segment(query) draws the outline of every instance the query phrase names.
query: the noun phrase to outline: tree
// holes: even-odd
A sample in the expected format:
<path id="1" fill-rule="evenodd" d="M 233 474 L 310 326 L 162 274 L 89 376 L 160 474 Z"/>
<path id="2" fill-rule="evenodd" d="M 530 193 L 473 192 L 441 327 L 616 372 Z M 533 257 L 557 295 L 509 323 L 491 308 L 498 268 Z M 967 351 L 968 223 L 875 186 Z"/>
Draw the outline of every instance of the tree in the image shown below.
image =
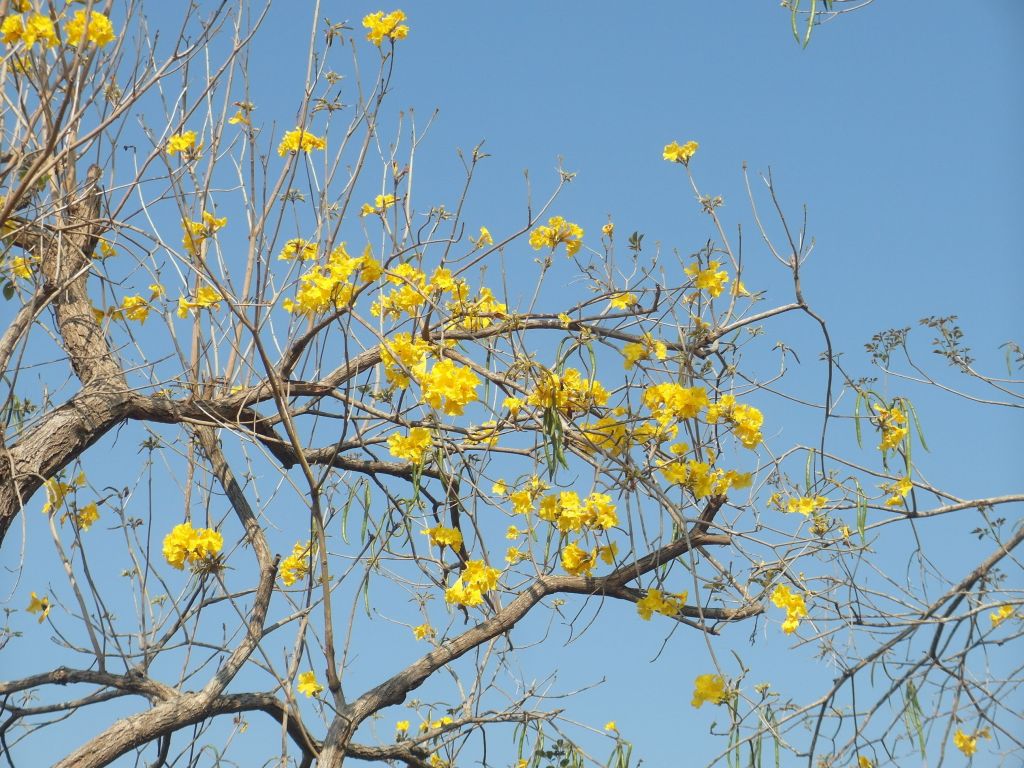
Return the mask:
<path id="1" fill-rule="evenodd" d="M 410 115 L 392 123 L 387 98 L 396 78 L 395 55 L 413 26 L 400 11 L 372 13 L 355 25 L 318 20 L 292 128 L 259 121 L 247 61 L 268 9 L 188 6 L 170 47 L 150 32 L 140 7 L 74 6 L 63 12 L 15 1 L 3 20 L 3 255 L 8 317 L 0 348 L 5 385 L 0 521 L 6 563 L 19 559 L 3 643 L 23 642 L 47 629 L 56 642 L 29 670 L 6 670 L 0 743 L 11 766 L 52 754 L 60 766 L 229 763 L 338 766 L 348 759 L 413 766 L 634 764 L 630 743 L 608 722 L 609 759 L 590 756 L 600 742 L 520 660 L 524 633 L 556 658 L 566 650 L 542 638 L 550 620 L 583 632 L 592 613 L 628 605 L 636 631 L 702 633 L 710 653 L 693 668 L 692 706 L 718 705 L 726 718 L 721 760 L 759 764 L 768 744 L 819 765 L 882 765 L 955 747 L 968 756 L 991 740 L 1005 756 L 1019 755 L 1018 668 L 1002 671 L 1020 632 L 1017 555 L 1024 530 L 1000 512 L 1024 494 L 963 499 L 923 479 L 918 456 L 926 441 L 911 401 L 846 368 L 800 282 L 814 241 L 791 223 L 771 175 L 747 181 L 760 246 L 788 278 L 790 296 L 780 301 L 743 282 L 744 254 L 716 198 L 698 186 L 696 141 L 666 144 L 662 160 L 676 165 L 714 235 L 691 256 L 669 258 L 608 221 L 596 238 L 559 212 L 558 195 L 574 176 L 563 168 L 542 205 L 527 200 L 519 228 L 494 233 L 463 215 L 484 148 L 468 151 L 456 206 L 418 201 L 413 183 L 423 131 Z M 913 377 L 964 406 L 1020 408 L 1021 348 L 1008 346 L 1008 377 L 977 371 L 954 317 L 929 318 L 936 350 L 964 383 L 951 385 L 920 363 L 908 329 L 880 333 L 869 347 L 882 376 Z M 714 653 L 720 635 L 756 622 L 815 647 L 838 667 L 835 680 L 801 699 L 747 679 L 747 669 Z M 814 401 L 786 396 L 791 349 L 776 344 L 775 375 L 763 375 L 764 327 L 794 315 L 816 327 L 823 361 Z M 977 563 L 940 567 L 915 535 L 973 509 L 988 550 Z M 513 289 L 504 256 L 536 257 L 536 290 Z M 878 564 L 902 551 L 921 578 L 893 579 Z M 814 439 L 773 441 L 774 422 L 803 422 Z M 568 264 L 578 281 L 551 294 L 544 281 Z M 239 735 L 260 721 L 262 753 L 253 758 Z"/>

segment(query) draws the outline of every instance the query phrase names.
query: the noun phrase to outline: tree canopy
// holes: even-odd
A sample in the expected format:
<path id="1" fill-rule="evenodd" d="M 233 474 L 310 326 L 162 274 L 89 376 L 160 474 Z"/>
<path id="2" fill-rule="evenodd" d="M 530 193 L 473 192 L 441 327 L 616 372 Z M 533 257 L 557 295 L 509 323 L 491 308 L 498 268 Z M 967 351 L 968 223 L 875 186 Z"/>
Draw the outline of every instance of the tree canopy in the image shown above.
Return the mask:
<path id="1" fill-rule="evenodd" d="M 274 37 L 269 3 L 192 3 L 161 10 L 160 35 L 140 4 L 6 2 L 2 24 L 0 186 L 3 409 L 0 534 L 9 586 L 0 643 L 25 663 L 3 666 L 0 747 L 9 765 L 262 765 L 339 766 L 350 760 L 411 766 L 637 766 L 645 750 L 614 722 L 589 722 L 574 709 L 586 692 L 562 689 L 554 674 L 577 645 L 597 637 L 610 670 L 638 636 L 663 638 L 667 653 L 683 634 L 702 638 L 704 655 L 681 664 L 679 698 L 710 716 L 700 726 L 716 765 L 894 766 L 956 754 L 1020 759 L 1020 592 L 1021 494 L 963 496 L 956 477 L 932 479 L 926 452 L 964 453 L 964 445 L 933 445 L 913 403 L 918 390 L 943 393 L 955 413 L 995 408 L 1015 418 L 1022 404 L 1021 347 L 1007 343 L 1005 374 L 978 365 L 953 315 L 877 334 L 867 346 L 873 369 L 849 366 L 829 333 L 828 311 L 804 293 L 815 245 L 805 217 L 769 172 L 744 171 L 746 220 L 705 184 L 699 135 L 670 135 L 650 158 L 674 169 L 676 189 L 706 228 L 665 246 L 615 216 L 585 228 L 562 194 L 579 180 L 572 168 L 528 175 L 519 212 L 486 220 L 473 186 L 490 156 L 484 143 L 459 153 L 460 179 L 420 179 L 430 123 L 392 105 L 416 18 L 387 8 L 344 23 L 318 13 L 302 49 L 306 77 L 280 99 L 294 119 L 263 120 L 250 73 L 261 40 Z M 722 643 L 750 636 L 784 678 L 789 664 L 770 660 L 789 645 L 813 649 L 823 665 L 805 668 L 795 689 Z M 805 43 L 817 18 L 845 10 L 840 1 L 787 6 Z M 978 542 L 953 563 L 934 559 L 934 541 L 968 527 Z M 753 259 L 775 268 L 771 287 L 749 281 Z M 811 335 L 791 345 L 792 320 Z"/>

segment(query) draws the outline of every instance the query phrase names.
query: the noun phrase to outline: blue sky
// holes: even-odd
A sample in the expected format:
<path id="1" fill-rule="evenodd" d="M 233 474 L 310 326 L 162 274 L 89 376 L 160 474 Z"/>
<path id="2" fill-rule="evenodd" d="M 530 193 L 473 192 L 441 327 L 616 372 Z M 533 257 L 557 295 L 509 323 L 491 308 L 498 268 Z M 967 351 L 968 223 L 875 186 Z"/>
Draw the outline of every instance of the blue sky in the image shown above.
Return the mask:
<path id="1" fill-rule="evenodd" d="M 767 306 L 789 301 L 786 273 L 773 262 L 756 233 L 741 170 L 746 162 L 755 190 L 764 190 L 757 177 L 771 169 L 783 207 L 793 223 L 806 214 L 817 247 L 804 272 L 806 298 L 824 317 L 851 374 L 870 375 L 862 345 L 878 330 L 911 325 L 923 316 L 957 314 L 982 369 L 1005 374 L 998 345 L 1020 334 L 1024 319 L 1019 293 L 1024 279 L 1019 224 L 1024 206 L 1023 90 L 1018 73 L 1024 70 L 1024 5 L 1012 0 L 973 4 L 943 0 L 879 0 L 818 29 L 806 50 L 791 38 L 788 14 L 775 3 L 645 2 L 642 14 L 613 2 L 403 3 L 411 33 L 398 47 L 391 111 L 412 109 L 420 126 L 439 110 L 416 160 L 420 206 L 456 202 L 462 171 L 455 152 L 483 142 L 488 157 L 470 195 L 466 221 L 487 225 L 497 237 L 524 224 L 527 169 L 536 201 L 556 185 L 558 163 L 577 174 L 552 211 L 581 224 L 590 238 L 611 215 L 620 238 L 635 230 L 645 233 L 648 248 L 688 255 L 713 235 L 694 203 L 681 169 L 661 160 L 661 148 L 671 140 L 701 142 L 692 167 L 703 193 L 724 196 L 723 217 L 733 229 L 742 226 L 747 287 L 769 291 Z M 706 640 L 681 627 L 668 638 L 668 622 L 641 625 L 622 654 L 619 627 L 636 619 L 630 605 L 605 605 L 584 637 L 563 648 L 568 630 L 558 626 L 548 643 L 524 653 L 526 668 L 558 658 L 560 691 L 608 681 L 572 703 L 572 717 L 598 727 L 613 718 L 649 766 L 678 764 L 682 747 L 695 763 L 713 756 L 722 743 L 705 735 L 720 711 L 693 710 L 689 703 L 694 675 L 710 670 Z M 962 407 L 955 398 L 885 380 L 882 391 L 915 397 L 934 453 L 922 460 L 927 471 L 964 496 L 1019 492 L 1021 418 L 1001 411 Z M 294 121 L 305 63 L 303 56 L 313 5 L 281 2 L 274 6 L 251 66 L 258 120 L 289 129 Z M 751 666 L 750 685 L 767 679 L 794 696 L 816 692 L 835 674 L 807 648 L 791 650 L 776 626 L 734 626 L 714 647 L 719 661 L 735 673 L 732 651 Z M 790 381 L 791 391 L 821 397 L 821 335 L 805 320 L 781 319 L 768 333 L 798 349 L 803 363 Z M 946 533 L 963 534 L 978 523 L 973 516 L 951 526 L 931 544 L 957 573 L 986 548 L 972 540 L 954 548 Z M 511 305 L 532 291 L 531 254 L 522 249 L 523 267 L 507 254 Z M 377 8 L 350 3 L 323 4 L 319 16 L 352 23 Z M 781 440 L 812 440 L 818 421 L 797 416 L 778 428 Z M 372 684 L 389 658 L 371 657 L 353 679 Z M 914 332 L 922 358 L 930 357 L 923 329 Z M 30 659 L 32 647 L 14 642 L 11 653 Z M 551 282 L 552 300 L 568 273 L 561 271 Z M 848 429 L 834 436 L 838 445 L 853 443 Z M 751 363 L 768 371 L 775 358 L 757 358 Z M 955 381 L 954 372 L 929 362 L 930 368 Z M 771 201 L 756 191 L 767 221 Z"/>

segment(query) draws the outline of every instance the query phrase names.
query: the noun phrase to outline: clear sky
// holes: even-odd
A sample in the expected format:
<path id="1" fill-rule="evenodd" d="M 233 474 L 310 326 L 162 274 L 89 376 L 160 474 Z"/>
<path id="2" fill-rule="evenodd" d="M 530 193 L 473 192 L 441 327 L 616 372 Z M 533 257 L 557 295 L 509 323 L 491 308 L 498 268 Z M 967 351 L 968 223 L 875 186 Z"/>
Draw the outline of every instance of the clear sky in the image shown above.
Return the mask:
<path id="1" fill-rule="evenodd" d="M 703 192 L 724 197 L 723 218 L 743 231 L 747 287 L 770 291 L 766 307 L 789 301 L 785 272 L 776 266 L 757 236 L 742 178 L 745 163 L 756 190 L 769 168 L 791 221 L 799 221 L 806 206 L 809 232 L 818 243 L 804 273 L 807 299 L 826 319 L 845 365 L 855 375 L 870 375 L 863 344 L 882 329 L 914 325 L 924 316 L 957 314 L 982 369 L 1006 372 L 999 344 L 1020 336 L 1024 326 L 1021 224 L 1024 207 L 1024 87 L 1024 3 L 1016 1 L 882 0 L 817 29 L 806 50 L 791 38 L 788 13 L 775 2 L 567 2 L 443 3 L 403 2 L 411 32 L 398 49 L 391 110 L 413 110 L 421 126 L 438 110 L 417 157 L 418 194 L 423 201 L 454 203 L 462 180 L 457 154 L 483 141 L 488 157 L 471 194 L 466 220 L 487 225 L 496 236 L 520 228 L 526 217 L 525 169 L 539 201 L 556 185 L 558 164 L 578 174 L 553 209 L 595 236 L 610 215 L 621 237 L 636 229 L 667 252 L 694 253 L 712 234 L 678 168 L 661 160 L 662 147 L 671 140 L 700 142 L 692 167 Z M 701 764 L 723 745 L 706 733 L 719 712 L 690 708 L 693 677 L 709 668 L 705 639 L 682 627 L 671 633 L 666 622 L 640 626 L 624 654 L 620 627 L 636 619 L 631 605 L 606 605 L 583 638 L 563 646 L 569 632 L 558 626 L 547 643 L 524 652 L 524 668 L 559 666 L 558 691 L 605 683 L 567 703 L 573 718 L 598 726 L 613 718 L 648 766 Z M 944 486 L 965 496 L 1021 491 L 1021 418 L 982 409 L 959 411 L 957 401 L 914 390 L 933 453 L 923 464 Z M 292 127 L 305 63 L 304 52 L 313 18 L 312 2 L 275 2 L 251 64 L 258 120 Z M 748 623 L 729 629 L 714 650 L 725 665 L 735 650 L 751 668 L 750 684 L 769 679 L 796 695 L 819 691 L 835 674 L 808 649 L 792 650 L 775 626 Z M 793 388 L 822 391 L 821 337 L 809 323 L 784 321 L 768 332 L 798 349 L 807 372 Z M 320 16 L 354 25 L 376 7 L 349 1 L 321 5 Z M 529 294 L 531 274 L 512 265 L 511 302 Z M 964 549 L 934 542 L 955 572 L 970 567 Z M 34 657 L 27 637 L 4 652 L 4 667 Z M 366 683 L 377 681 L 390 658 L 367 656 Z M 160 8 L 153 19 L 169 31 L 173 8 Z M 978 523 L 971 517 L 952 529 L 963 535 Z M 29 562 L 23 584 L 42 578 Z M 921 358 L 930 356 L 922 328 L 918 342 Z M 890 395 L 901 393 L 901 383 L 881 382 Z M 996 765 L 979 755 L 974 766 Z M 792 427 L 805 440 L 807 424 Z M 953 371 L 931 365 L 952 381 Z"/>

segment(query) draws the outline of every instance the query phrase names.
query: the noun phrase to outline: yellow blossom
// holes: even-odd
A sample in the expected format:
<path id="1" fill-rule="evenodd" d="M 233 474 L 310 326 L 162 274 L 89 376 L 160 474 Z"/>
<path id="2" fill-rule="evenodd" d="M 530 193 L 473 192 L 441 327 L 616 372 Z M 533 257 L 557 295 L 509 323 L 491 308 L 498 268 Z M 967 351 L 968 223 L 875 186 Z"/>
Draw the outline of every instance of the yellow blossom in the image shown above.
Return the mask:
<path id="1" fill-rule="evenodd" d="M 37 13 L 32 13 L 24 21 L 20 15 L 12 15 L 5 18 L 0 28 L 0 38 L 5 43 L 10 45 L 19 42 L 24 43 L 25 47 L 31 49 L 37 41 L 44 47 L 52 47 L 58 44 L 55 27 L 50 17 Z M 20 10 L 28 10 L 32 6 L 28 5 Z"/>
<path id="2" fill-rule="evenodd" d="M 962 752 L 965 756 L 969 757 L 973 756 L 977 749 L 977 734 L 973 735 L 969 735 L 962 730 L 958 728 L 954 734 L 953 739 L 954 744 L 958 750 Z"/>
<path id="3" fill-rule="evenodd" d="M 617 294 L 610 300 L 609 305 L 610 309 L 627 309 L 636 304 L 638 300 L 635 294 L 628 292 L 622 292 Z"/>
<path id="4" fill-rule="evenodd" d="M 595 548 L 588 552 L 579 547 L 577 543 L 573 542 L 563 548 L 561 555 L 561 563 L 566 572 L 575 576 L 583 575 L 590 576 L 597 561 L 597 553 Z"/>
<path id="5" fill-rule="evenodd" d="M 435 631 L 429 624 L 425 623 L 412 628 L 412 630 L 416 640 L 421 640 L 430 638 L 434 636 Z M 405 728 L 399 730 L 408 730 L 408 722 L 404 720 L 405 724 Z"/>
<path id="6" fill-rule="evenodd" d="M 695 141 L 689 141 L 682 145 L 678 144 L 675 140 L 664 147 L 663 154 L 663 159 L 672 162 L 687 164 L 699 148 L 699 144 Z"/>
<path id="7" fill-rule="evenodd" d="M 446 602 L 470 607 L 478 605 L 483 602 L 483 595 L 497 586 L 497 581 L 501 573 L 499 569 L 487 566 L 483 560 L 473 560 L 467 562 L 465 568 L 453 585 L 446 590 L 445 595 Z"/>
<path id="8" fill-rule="evenodd" d="M 71 483 L 65 483 L 56 477 L 48 479 L 44 484 L 47 496 L 47 500 L 42 509 L 42 513 L 55 512 L 61 509 L 64 505 L 67 496 L 73 492 L 76 488 L 83 487 L 86 483 L 85 474 L 80 472 Z"/>
<path id="9" fill-rule="evenodd" d="M 25 257 L 15 257 L 10 260 L 9 265 L 13 275 L 18 278 L 23 279 L 31 279 L 32 275 L 31 267 L 32 259 Z"/>
<path id="10" fill-rule="evenodd" d="M 406 20 L 406 15 L 399 9 L 386 14 L 381 11 L 370 14 L 363 18 L 362 25 L 368 29 L 367 40 L 380 47 L 385 36 L 393 41 L 406 38 L 409 30 L 408 26 L 401 23 Z"/>
<path id="11" fill-rule="evenodd" d="M 315 672 L 311 671 L 307 671 L 299 674 L 298 679 L 297 690 L 301 693 L 305 694 L 307 698 L 320 694 L 324 690 L 322 685 L 316 680 Z"/>
<path id="12" fill-rule="evenodd" d="M 882 432 L 882 440 L 878 447 L 879 451 L 885 452 L 897 448 L 908 434 L 907 419 L 906 415 L 896 407 L 888 408 L 876 404 L 872 407 L 878 415 L 873 419 Z"/>
<path id="13" fill-rule="evenodd" d="M 408 460 L 416 464 L 422 463 L 427 452 L 432 447 L 432 438 L 428 429 L 421 427 L 413 427 L 406 436 L 394 432 L 388 439 L 389 452 L 395 457 Z"/>
<path id="14" fill-rule="evenodd" d="M 604 725 L 604 730 L 612 732 L 617 731 L 617 726 L 615 721 L 609 721 Z"/>
<path id="15" fill-rule="evenodd" d="M 463 543 L 463 536 L 459 529 L 439 525 L 429 528 L 423 529 L 421 533 L 428 536 L 429 541 L 433 545 L 441 547 L 447 546 L 455 550 L 459 549 Z"/>
<path id="16" fill-rule="evenodd" d="M 397 722 L 395 727 L 397 732 L 400 736 L 404 736 L 408 731 L 410 727 L 410 722 L 407 720 L 402 720 Z"/>
<path id="17" fill-rule="evenodd" d="M 654 612 L 671 617 L 676 616 L 682 609 L 688 596 L 688 592 L 683 592 L 676 595 L 666 594 L 655 588 L 650 588 L 645 596 L 636 602 L 637 612 L 644 621 L 650 620 Z"/>
<path id="18" fill-rule="evenodd" d="M 278 148 L 278 154 L 283 157 L 290 152 L 294 153 L 301 152 L 309 153 L 313 150 L 326 150 L 326 144 L 325 139 L 316 136 L 300 128 L 297 128 L 284 134 Z"/>
<path id="19" fill-rule="evenodd" d="M 278 260 L 290 260 L 298 258 L 304 261 L 317 259 L 317 243 L 299 238 L 294 238 L 287 241 L 278 255 Z"/>
<path id="20" fill-rule="evenodd" d="M 572 256 L 578 252 L 582 244 L 583 230 L 576 224 L 567 221 L 562 217 L 556 216 L 549 219 L 548 225 L 541 225 L 530 234 L 529 243 L 534 250 L 539 250 L 546 247 L 554 250 L 559 244 L 564 243 L 566 247 L 567 255 Z"/>
<path id="21" fill-rule="evenodd" d="M 486 227 L 480 226 L 479 237 L 474 240 L 470 238 L 476 248 L 482 248 L 493 244 L 493 237 Z"/>
<path id="22" fill-rule="evenodd" d="M 190 311 L 205 309 L 219 310 L 219 302 L 225 300 L 223 296 L 213 288 L 206 286 L 202 286 L 197 291 L 196 296 L 192 299 L 187 299 L 183 296 L 179 297 L 177 313 L 178 317 L 183 319 L 187 317 Z"/>
<path id="23" fill-rule="evenodd" d="M 862 755 L 858 757 L 858 768 L 875 768 L 875 764 L 867 757 Z"/>
<path id="24" fill-rule="evenodd" d="M 70 45 L 78 46 L 84 41 L 94 43 L 102 47 L 115 39 L 115 33 L 111 22 L 107 16 L 102 13 L 95 11 L 89 12 L 88 20 L 84 10 L 78 10 L 72 19 L 66 24 L 65 30 L 67 41 Z"/>
<path id="25" fill-rule="evenodd" d="M 181 571 L 187 562 L 194 567 L 206 564 L 213 560 L 223 547 L 223 536 L 213 529 L 205 528 L 194 529 L 189 521 L 174 527 L 164 539 L 162 548 L 163 554 L 169 565 Z"/>
<path id="26" fill-rule="evenodd" d="M 360 216 L 364 216 L 375 214 L 383 214 L 389 208 L 395 205 L 397 199 L 395 195 L 391 194 L 376 195 L 374 204 L 364 203 L 360 211 Z"/>
<path id="27" fill-rule="evenodd" d="M 910 492 L 913 488 L 913 483 L 908 475 L 901 478 L 894 483 L 882 485 L 882 490 L 891 495 L 885 502 L 885 506 L 890 507 L 902 505 L 904 499 Z"/>
<path id="28" fill-rule="evenodd" d="M 614 233 L 614 223 L 610 221 L 601 227 L 601 231 L 603 235 L 609 238 L 612 238 Z"/>
<path id="29" fill-rule="evenodd" d="M 298 581 L 306 578 L 310 572 L 311 568 L 312 542 L 308 540 L 306 543 L 296 542 L 290 555 L 282 560 L 279 567 L 279 576 L 284 584 L 289 587 L 294 585 Z"/>
<path id="30" fill-rule="evenodd" d="M 193 149 L 196 143 L 197 135 L 193 129 L 182 133 L 174 134 L 168 139 L 165 152 L 169 155 L 171 155 Z"/>
<path id="31" fill-rule="evenodd" d="M 665 425 L 674 420 L 682 420 L 695 417 L 704 406 L 708 405 L 707 390 L 702 386 L 688 388 L 673 382 L 668 382 L 647 387 L 643 396 L 644 405 L 652 411 L 652 415 L 660 424 Z"/>
<path id="32" fill-rule="evenodd" d="M 800 497 L 790 498 L 787 503 L 787 512 L 792 513 L 797 512 L 805 516 L 809 515 L 824 507 L 828 504 L 828 499 L 822 496 L 812 497 Z"/>
<path id="33" fill-rule="evenodd" d="M 717 704 L 727 700 L 727 695 L 725 684 L 725 680 L 721 675 L 705 674 L 697 677 L 694 683 L 694 692 L 691 704 L 694 708 L 699 708 L 705 703 Z"/>
<path id="34" fill-rule="evenodd" d="M 452 361 L 446 358 L 436 363 L 433 368 L 422 375 L 418 380 L 422 393 L 422 400 L 433 408 L 442 410 L 445 415 L 455 416 L 463 414 L 465 406 L 477 400 L 476 389 L 480 384 L 480 378 L 469 368 L 458 366 Z"/>
<path id="35" fill-rule="evenodd" d="M 88 530 L 99 518 L 98 504 L 95 502 L 91 502 L 76 510 L 74 517 L 79 529 L 84 532 Z"/>
<path id="36" fill-rule="evenodd" d="M 31 613 L 39 613 L 38 623 L 42 623 L 47 617 L 51 609 L 50 602 L 48 596 L 38 597 L 35 592 L 30 592 L 30 602 L 26 610 Z"/>
<path id="37" fill-rule="evenodd" d="M 806 605 L 803 596 L 798 593 L 793 593 L 786 585 L 778 585 L 770 597 L 775 606 L 786 610 L 787 616 L 782 625 L 782 629 L 786 634 L 790 634 L 796 630 L 800 619 L 807 615 Z"/>
<path id="38" fill-rule="evenodd" d="M 714 260 L 710 260 L 706 269 L 702 269 L 698 261 L 684 268 L 684 272 L 691 279 L 698 290 L 704 290 L 712 296 L 717 297 L 722 293 L 724 286 L 729 280 L 728 274 L 724 271 L 717 270 L 721 262 Z"/>
<path id="39" fill-rule="evenodd" d="M 493 495 L 499 496 L 503 496 L 507 491 L 507 486 L 504 480 L 500 479 L 492 485 L 491 491 Z"/>
<path id="40" fill-rule="evenodd" d="M 993 629 L 999 626 L 1004 621 L 1014 615 L 1014 609 L 1012 605 L 1007 604 L 1002 606 L 995 611 L 990 613 L 989 616 L 991 623 Z"/>

